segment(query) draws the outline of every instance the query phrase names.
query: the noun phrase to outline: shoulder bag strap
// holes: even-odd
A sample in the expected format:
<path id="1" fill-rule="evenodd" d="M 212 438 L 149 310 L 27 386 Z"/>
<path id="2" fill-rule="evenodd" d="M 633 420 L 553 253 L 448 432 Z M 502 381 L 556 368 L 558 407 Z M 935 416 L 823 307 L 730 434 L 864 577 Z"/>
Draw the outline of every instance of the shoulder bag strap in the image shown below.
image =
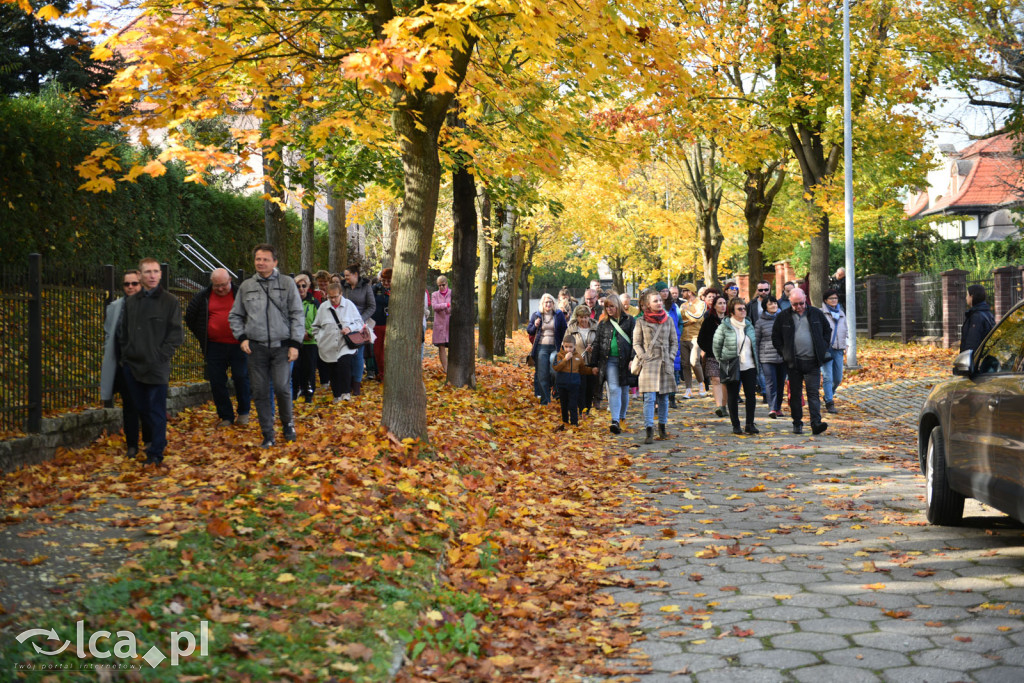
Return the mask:
<path id="1" fill-rule="evenodd" d="M 340 331 L 344 329 L 336 312 L 333 307 L 329 306 L 329 311 L 335 320 L 339 330 Z"/>
<path id="2" fill-rule="evenodd" d="M 660 325 L 651 339 L 649 346 L 652 347 L 658 346 L 657 345 L 660 340 L 661 333 L 667 325 L 667 321 Z M 645 348 L 645 356 L 650 356 L 650 348 Z"/>
<path id="3" fill-rule="evenodd" d="M 619 333 L 626 343 L 632 345 L 632 341 L 624 332 L 617 322 L 609 317 L 609 321 L 614 328 Z"/>

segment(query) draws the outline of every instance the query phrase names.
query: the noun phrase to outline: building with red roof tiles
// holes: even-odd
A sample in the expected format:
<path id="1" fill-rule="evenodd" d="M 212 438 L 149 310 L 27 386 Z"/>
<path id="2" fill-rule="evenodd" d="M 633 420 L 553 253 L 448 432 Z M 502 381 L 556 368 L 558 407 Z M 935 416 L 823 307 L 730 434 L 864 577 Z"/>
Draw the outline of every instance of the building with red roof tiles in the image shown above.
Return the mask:
<path id="1" fill-rule="evenodd" d="M 1015 149 L 1016 141 L 1007 133 L 975 142 L 957 153 L 952 146 L 944 145 L 939 148 L 944 164 L 939 170 L 929 175 L 930 187 L 910 197 L 905 205 L 906 217 L 913 219 L 924 219 L 941 216 L 959 216 L 959 220 L 932 224 L 947 239 L 995 241 L 1018 233 L 1024 214 L 1024 155 Z"/>

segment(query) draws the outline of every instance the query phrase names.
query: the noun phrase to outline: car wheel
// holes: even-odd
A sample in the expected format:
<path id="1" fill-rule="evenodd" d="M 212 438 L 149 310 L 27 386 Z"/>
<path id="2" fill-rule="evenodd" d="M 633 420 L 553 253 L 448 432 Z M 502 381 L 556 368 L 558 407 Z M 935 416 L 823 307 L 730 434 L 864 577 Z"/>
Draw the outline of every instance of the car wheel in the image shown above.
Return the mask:
<path id="1" fill-rule="evenodd" d="M 941 426 L 935 426 L 930 433 L 925 460 L 926 494 L 926 518 L 931 524 L 947 526 L 958 526 L 962 519 L 965 497 L 951 489 L 949 485 L 944 439 Z"/>

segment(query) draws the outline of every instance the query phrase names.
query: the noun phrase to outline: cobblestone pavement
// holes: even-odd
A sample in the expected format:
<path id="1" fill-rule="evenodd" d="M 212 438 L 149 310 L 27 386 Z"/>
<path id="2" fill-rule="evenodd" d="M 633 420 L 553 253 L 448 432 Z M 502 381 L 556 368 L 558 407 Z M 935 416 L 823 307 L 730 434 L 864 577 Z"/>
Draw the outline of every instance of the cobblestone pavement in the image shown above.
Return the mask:
<path id="1" fill-rule="evenodd" d="M 889 426 L 890 433 L 863 426 L 864 413 L 850 409 L 850 403 L 885 400 L 916 411 L 927 384 L 902 383 L 842 392 L 838 404 L 842 412 L 824 436 L 793 436 L 789 419 L 766 420 L 763 404 L 758 406 L 759 436 L 733 436 L 728 420 L 714 417 L 710 399 L 686 401 L 670 415 L 670 440 L 637 447 L 639 412 L 631 407 L 632 426 L 627 443 L 645 477 L 641 487 L 648 503 L 666 513 L 666 523 L 629 529 L 644 542 L 622 574 L 636 582 L 632 588 L 608 590 L 642 639 L 624 662 L 641 667 L 634 679 L 643 683 L 695 681 L 700 683 L 753 681 L 856 682 L 1024 681 L 1024 527 L 975 501 L 968 501 L 964 525 L 957 528 L 929 526 L 922 513 L 924 484 L 906 426 Z"/>
<path id="2" fill-rule="evenodd" d="M 929 378 L 889 382 L 882 385 L 874 384 L 863 384 L 841 387 L 837 394 L 839 401 L 855 405 L 869 414 L 884 417 L 889 421 L 911 426 L 916 423 L 921 405 L 933 386 L 949 377 L 933 377 Z"/>

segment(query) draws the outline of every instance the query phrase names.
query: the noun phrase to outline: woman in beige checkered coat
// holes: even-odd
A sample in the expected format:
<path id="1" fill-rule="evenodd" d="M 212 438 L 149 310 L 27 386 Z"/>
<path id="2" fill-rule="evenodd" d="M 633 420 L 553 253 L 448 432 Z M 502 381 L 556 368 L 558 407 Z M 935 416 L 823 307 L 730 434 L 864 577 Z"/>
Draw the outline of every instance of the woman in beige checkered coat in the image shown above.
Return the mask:
<path id="1" fill-rule="evenodd" d="M 633 334 L 633 347 L 638 357 L 642 362 L 638 390 L 644 394 L 644 415 L 646 431 L 645 443 L 653 443 L 655 408 L 657 403 L 659 439 L 668 439 L 666 430 L 669 394 L 675 391 L 674 361 L 678 346 L 677 332 L 671 319 L 664 309 L 664 303 L 659 293 L 652 288 L 643 293 L 641 300 L 643 315 L 637 319 Z"/>

